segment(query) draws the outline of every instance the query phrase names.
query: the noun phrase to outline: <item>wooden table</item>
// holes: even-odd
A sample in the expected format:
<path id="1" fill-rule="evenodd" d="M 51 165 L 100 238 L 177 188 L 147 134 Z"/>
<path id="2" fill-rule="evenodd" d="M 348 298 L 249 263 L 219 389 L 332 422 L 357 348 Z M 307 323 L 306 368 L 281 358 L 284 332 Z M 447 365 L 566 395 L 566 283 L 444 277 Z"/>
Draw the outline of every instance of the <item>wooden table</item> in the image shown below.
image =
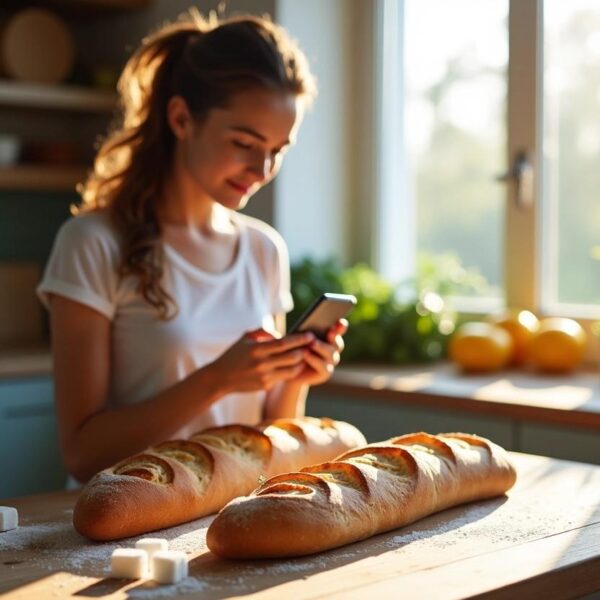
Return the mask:
<path id="1" fill-rule="evenodd" d="M 9 592 L 4 598 L 48 599 L 61 597 L 128 598 L 150 599 L 179 596 L 208 599 L 236 597 L 270 599 L 332 598 L 336 599 L 397 598 L 537 598 L 549 599 L 572 598 L 600 590 L 600 467 L 513 453 L 519 476 L 518 484 L 507 496 L 450 509 L 409 526 L 337 550 L 293 560 L 228 562 L 215 557 L 205 547 L 205 533 L 212 516 L 154 534 L 168 539 L 171 548 L 188 552 L 191 576 L 176 586 L 160 586 L 150 581 L 113 580 L 108 577 L 109 554 L 117 547 L 133 547 L 136 538 L 103 544 L 88 543 L 71 528 L 71 515 L 76 492 L 63 492 L 0 502 L 18 507 L 22 525 L 17 531 L 0 533 L 0 593 Z"/>

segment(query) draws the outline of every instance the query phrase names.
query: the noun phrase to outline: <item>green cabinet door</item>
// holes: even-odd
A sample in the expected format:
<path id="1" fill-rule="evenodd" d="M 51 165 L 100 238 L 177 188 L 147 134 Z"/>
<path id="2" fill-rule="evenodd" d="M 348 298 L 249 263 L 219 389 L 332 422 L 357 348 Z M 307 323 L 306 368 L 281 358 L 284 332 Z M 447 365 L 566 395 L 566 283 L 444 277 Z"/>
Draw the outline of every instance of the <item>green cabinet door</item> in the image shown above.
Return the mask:
<path id="1" fill-rule="evenodd" d="M 59 450 L 54 409 L 52 380 L 48 377 L 0 380 L 0 455 L 3 467 L 0 479 L 0 499 L 5 498 L 55 490 L 64 488 L 66 477 Z"/>

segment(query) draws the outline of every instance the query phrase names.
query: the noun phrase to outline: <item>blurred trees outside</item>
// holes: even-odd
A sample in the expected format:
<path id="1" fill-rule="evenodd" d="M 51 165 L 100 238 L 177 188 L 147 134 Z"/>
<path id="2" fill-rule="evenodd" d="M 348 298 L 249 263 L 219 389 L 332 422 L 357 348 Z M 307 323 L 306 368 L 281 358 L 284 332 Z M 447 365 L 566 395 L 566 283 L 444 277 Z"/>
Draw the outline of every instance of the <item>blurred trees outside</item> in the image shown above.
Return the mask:
<path id="1" fill-rule="evenodd" d="M 494 59 L 478 58 L 475 36 L 478 24 L 458 15 L 457 21 L 467 21 L 462 30 L 448 27 L 448 36 L 458 37 L 461 41 L 429 40 L 433 52 L 444 53 L 445 68 L 431 70 L 432 76 L 425 88 L 421 72 L 421 87 L 408 85 L 407 105 L 414 114 L 429 115 L 424 121 L 407 118 L 407 128 L 419 128 L 420 142 L 409 148 L 411 181 L 410 186 L 416 202 L 418 251 L 433 254 L 452 252 L 467 267 L 478 269 L 490 284 L 485 293 L 502 298 L 503 277 L 502 264 L 503 244 L 511 243 L 510 232 L 504 232 L 505 186 L 495 181 L 495 176 L 506 170 L 506 64 L 500 63 L 503 50 L 499 44 Z M 600 209 L 596 197 L 600 183 L 600 8 L 582 0 L 570 10 L 556 0 L 545 3 L 546 19 L 544 61 L 544 211 L 551 211 L 553 217 L 545 219 L 543 254 L 556 276 L 558 290 L 544 290 L 554 301 L 576 304 L 600 304 Z M 408 3 L 410 26 L 426 20 L 439 0 Z M 407 33 L 406 68 L 411 69 L 411 33 Z M 508 38 L 507 23 L 505 19 L 496 23 L 498 31 Z M 553 6 L 561 13 L 553 16 Z"/>

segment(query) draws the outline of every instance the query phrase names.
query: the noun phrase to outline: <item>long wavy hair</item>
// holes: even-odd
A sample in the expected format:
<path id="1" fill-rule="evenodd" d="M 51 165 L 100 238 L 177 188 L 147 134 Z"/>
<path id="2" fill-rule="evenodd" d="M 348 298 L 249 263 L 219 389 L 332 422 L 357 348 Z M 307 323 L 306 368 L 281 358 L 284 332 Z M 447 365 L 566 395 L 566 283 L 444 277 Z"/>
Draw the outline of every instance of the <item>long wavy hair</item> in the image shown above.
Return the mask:
<path id="1" fill-rule="evenodd" d="M 310 102 L 316 93 L 316 86 L 304 55 L 281 27 L 264 17 L 244 16 L 220 20 L 213 14 L 207 20 L 193 8 L 176 22 L 165 25 L 145 39 L 127 63 L 118 83 L 120 109 L 113 129 L 102 142 L 96 156 L 93 170 L 79 189 L 82 200 L 74 209 L 74 213 L 107 210 L 121 237 L 122 260 L 119 276 L 136 276 L 139 291 L 145 300 L 156 309 L 160 319 L 169 319 L 177 313 L 177 304 L 163 286 L 163 250 L 160 242 L 161 230 L 157 209 L 164 183 L 171 166 L 175 140 L 167 120 L 167 102 L 175 95 L 183 97 L 195 118 L 201 123 L 212 108 L 226 107 L 231 97 L 241 91 L 257 87 L 290 92 Z"/>

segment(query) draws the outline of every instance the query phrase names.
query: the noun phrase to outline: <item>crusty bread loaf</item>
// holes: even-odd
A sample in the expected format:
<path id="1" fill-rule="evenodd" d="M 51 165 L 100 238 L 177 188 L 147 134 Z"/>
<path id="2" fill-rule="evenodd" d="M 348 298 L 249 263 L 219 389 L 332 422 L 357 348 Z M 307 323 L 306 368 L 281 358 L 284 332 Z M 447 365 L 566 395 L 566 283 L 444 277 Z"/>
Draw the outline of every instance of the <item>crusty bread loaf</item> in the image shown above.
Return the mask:
<path id="1" fill-rule="evenodd" d="M 236 496 L 247 494 L 256 487 L 260 479 L 317 462 L 332 459 L 340 453 L 365 443 L 364 436 L 353 426 L 344 422 L 306 417 L 301 419 L 279 419 L 253 427 L 242 425 L 231 425 L 206 429 L 191 436 L 189 440 L 168 441 L 149 448 L 146 452 L 126 459 L 94 476 L 83 489 L 76 503 L 72 519 L 75 529 L 88 538 L 99 541 L 119 539 L 186 522 L 217 511 Z"/>
<path id="2" fill-rule="evenodd" d="M 207 541 L 210 550 L 223 557 L 240 559 L 299 556 L 322 551 L 364 539 L 376 534 L 406 525 L 430 514 L 458 504 L 503 494 L 515 483 L 516 473 L 504 449 L 479 436 L 456 433 L 437 434 L 417 433 L 393 438 L 385 442 L 367 445 L 344 453 L 334 461 L 304 468 L 299 472 L 275 476 L 262 484 L 249 496 L 235 499 L 224 508 L 209 527 Z"/>

